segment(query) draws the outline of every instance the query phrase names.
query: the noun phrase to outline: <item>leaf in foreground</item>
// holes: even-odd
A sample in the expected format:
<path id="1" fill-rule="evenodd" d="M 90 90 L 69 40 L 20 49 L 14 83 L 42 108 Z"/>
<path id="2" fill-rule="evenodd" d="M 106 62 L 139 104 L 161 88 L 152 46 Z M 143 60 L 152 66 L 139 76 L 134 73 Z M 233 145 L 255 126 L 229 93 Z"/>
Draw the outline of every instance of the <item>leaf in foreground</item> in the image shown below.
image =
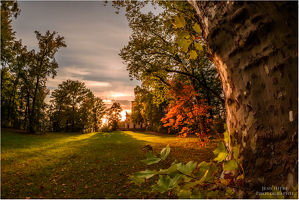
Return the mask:
<path id="1" fill-rule="evenodd" d="M 212 152 L 216 155 L 214 156 L 218 156 L 213 160 L 220 162 L 222 162 L 229 154 L 229 153 L 226 147 L 223 142 L 218 142 L 218 148 Z"/>
<path id="2" fill-rule="evenodd" d="M 196 168 L 197 163 L 195 161 L 195 163 L 192 161 L 191 161 L 186 164 L 186 165 L 182 163 L 177 164 L 178 167 L 177 170 L 184 174 L 189 175 L 193 172 L 192 171 Z"/>
<path id="3" fill-rule="evenodd" d="M 238 165 L 235 160 L 230 160 L 226 162 L 225 161 L 224 168 L 222 169 L 230 171 L 234 170 L 238 168 Z"/>
<path id="4" fill-rule="evenodd" d="M 176 16 L 174 17 L 175 21 L 174 24 L 177 28 L 181 28 L 185 26 L 185 19 L 182 17 Z"/>
<path id="5" fill-rule="evenodd" d="M 178 194 L 179 199 L 190 199 L 191 193 L 191 191 L 189 190 L 181 190 Z"/>
<path id="6" fill-rule="evenodd" d="M 197 54 L 196 51 L 192 50 L 193 51 L 190 51 L 189 55 L 190 55 L 189 59 L 196 59 L 197 58 Z"/>
<path id="7" fill-rule="evenodd" d="M 213 182 L 214 178 L 213 174 L 217 172 L 217 168 L 215 164 L 213 163 L 207 163 L 204 161 L 202 162 L 198 165 L 199 169 L 199 171 L 195 173 L 196 178 L 201 179 L 205 176 L 204 181 L 209 182 Z"/>
<path id="8" fill-rule="evenodd" d="M 146 169 L 145 171 L 141 171 L 134 174 L 134 176 L 139 177 L 145 178 L 148 179 L 155 175 L 156 174 L 158 174 L 156 172 Z"/>
<path id="9" fill-rule="evenodd" d="M 157 185 L 153 185 L 152 188 L 157 191 L 161 193 L 163 193 L 171 189 L 172 189 L 177 186 L 177 181 L 174 179 L 173 179 L 166 177 L 160 175 L 158 180 Z"/>
<path id="10" fill-rule="evenodd" d="M 166 148 L 163 148 L 160 154 L 161 155 L 161 159 L 164 160 L 166 159 L 170 152 L 170 150 L 169 143 Z"/>
<path id="11" fill-rule="evenodd" d="M 155 164 L 153 163 L 158 163 L 161 159 L 157 157 L 153 154 L 149 152 L 146 154 L 147 158 L 148 159 L 142 160 L 141 159 L 142 162 L 148 165 Z"/>
<path id="12" fill-rule="evenodd" d="M 139 177 L 137 177 L 133 175 L 132 174 L 129 178 L 131 181 L 132 182 L 136 185 L 138 185 L 145 182 L 145 178 Z"/>
<path id="13" fill-rule="evenodd" d="M 192 28 L 198 33 L 200 33 L 200 27 L 196 22 Z"/>

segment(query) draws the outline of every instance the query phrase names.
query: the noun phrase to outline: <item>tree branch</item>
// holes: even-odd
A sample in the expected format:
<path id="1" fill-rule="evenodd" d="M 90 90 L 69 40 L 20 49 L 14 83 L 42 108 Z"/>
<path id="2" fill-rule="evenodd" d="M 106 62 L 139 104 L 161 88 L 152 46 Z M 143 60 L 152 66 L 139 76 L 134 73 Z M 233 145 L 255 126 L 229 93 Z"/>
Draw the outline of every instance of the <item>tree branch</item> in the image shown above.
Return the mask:
<path id="1" fill-rule="evenodd" d="M 194 78 L 203 88 L 210 92 L 224 105 L 225 102 L 224 99 L 219 96 L 219 94 L 218 94 L 210 88 L 206 86 L 195 76 L 191 74 L 184 72 L 175 70 L 165 69 L 165 71 L 170 72 L 172 72 L 182 74 L 186 76 Z"/>

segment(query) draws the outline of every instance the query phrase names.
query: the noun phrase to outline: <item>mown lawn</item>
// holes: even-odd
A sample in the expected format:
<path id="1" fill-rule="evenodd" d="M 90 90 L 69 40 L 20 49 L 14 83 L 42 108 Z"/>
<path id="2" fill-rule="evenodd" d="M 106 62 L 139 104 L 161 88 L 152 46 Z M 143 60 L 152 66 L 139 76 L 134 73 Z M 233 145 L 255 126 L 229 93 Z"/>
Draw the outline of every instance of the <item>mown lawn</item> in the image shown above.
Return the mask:
<path id="1" fill-rule="evenodd" d="M 174 198 L 175 196 L 170 193 L 159 194 L 151 191 L 148 186 L 154 183 L 154 180 L 146 181 L 145 187 L 136 186 L 130 183 L 128 176 L 135 172 L 147 169 L 157 169 L 169 167 L 175 159 L 179 162 L 186 162 L 193 160 L 197 162 L 208 161 L 214 158 L 212 151 L 217 147 L 215 141 L 203 148 L 199 148 L 196 144 L 196 138 L 184 138 L 184 139 L 166 135 L 157 135 L 149 133 L 139 133 L 127 131 L 119 131 L 107 133 L 90 133 L 86 134 L 72 133 L 47 133 L 44 135 L 34 135 L 11 129 L 1 129 L 1 198 L 16 198 L 20 199 L 33 198 L 59 199 L 66 198 L 82 198 L 86 199 L 93 198 L 128 198 L 132 199 L 137 198 Z M 155 165 L 147 166 L 139 161 L 145 158 L 145 153 L 141 150 L 145 144 L 150 144 L 154 150 L 159 152 L 169 143 L 171 150 L 167 163 L 159 163 Z"/>

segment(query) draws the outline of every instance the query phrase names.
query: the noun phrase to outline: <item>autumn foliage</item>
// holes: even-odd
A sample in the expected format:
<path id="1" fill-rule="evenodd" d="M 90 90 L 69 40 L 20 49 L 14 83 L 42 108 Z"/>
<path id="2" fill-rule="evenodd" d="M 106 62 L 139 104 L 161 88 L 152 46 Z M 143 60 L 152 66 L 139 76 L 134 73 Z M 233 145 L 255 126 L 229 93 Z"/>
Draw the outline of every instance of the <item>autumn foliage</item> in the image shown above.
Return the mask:
<path id="1" fill-rule="evenodd" d="M 207 118 L 208 111 L 213 107 L 205 104 L 205 100 L 200 98 L 198 93 L 190 86 L 181 81 L 175 82 L 173 81 L 169 84 L 173 85 L 167 94 L 167 96 L 172 99 L 167 108 L 167 113 L 165 117 L 161 119 L 165 127 L 171 127 L 179 130 L 180 137 L 185 137 L 189 134 L 195 134 L 199 139 L 200 145 L 204 145 L 207 141 L 207 137 L 212 123 L 212 119 Z"/>

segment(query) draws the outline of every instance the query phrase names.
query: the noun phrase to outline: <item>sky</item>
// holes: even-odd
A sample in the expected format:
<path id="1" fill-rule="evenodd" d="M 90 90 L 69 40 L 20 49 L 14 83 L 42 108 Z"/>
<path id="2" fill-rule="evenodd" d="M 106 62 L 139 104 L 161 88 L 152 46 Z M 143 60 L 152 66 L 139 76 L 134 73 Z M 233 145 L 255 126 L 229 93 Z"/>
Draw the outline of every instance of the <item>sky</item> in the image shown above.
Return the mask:
<path id="1" fill-rule="evenodd" d="M 63 81 L 68 79 L 81 81 L 85 83 L 87 88 L 91 90 L 95 96 L 102 98 L 109 108 L 112 102 L 116 101 L 120 103 L 124 111 L 130 111 L 131 107 L 131 103 L 134 99 L 134 88 L 142 83 L 136 80 L 130 81 L 129 74 L 121 58 L 118 54 L 123 47 L 128 44 L 131 33 L 125 14 L 125 9 L 121 9 L 118 15 L 110 2 L 104 7 L 102 1 L 91 1 L 87 2 L 75 1 L 18 1 L 20 6 L 21 12 L 17 19 L 13 19 L 12 24 L 17 40 L 22 39 L 23 45 L 26 45 L 28 50 L 34 49 L 38 52 L 38 44 L 34 31 L 38 30 L 43 36 L 48 29 L 51 32 L 56 31 L 59 35 L 64 37 L 67 47 L 59 49 L 55 57 L 58 64 L 57 75 L 54 79 L 48 78 L 47 85 L 51 92 L 57 88 Z M 162 9 L 155 10 L 150 4 L 141 11 L 157 13 Z M 51 98 L 49 94 L 46 99 L 46 103 Z"/>

